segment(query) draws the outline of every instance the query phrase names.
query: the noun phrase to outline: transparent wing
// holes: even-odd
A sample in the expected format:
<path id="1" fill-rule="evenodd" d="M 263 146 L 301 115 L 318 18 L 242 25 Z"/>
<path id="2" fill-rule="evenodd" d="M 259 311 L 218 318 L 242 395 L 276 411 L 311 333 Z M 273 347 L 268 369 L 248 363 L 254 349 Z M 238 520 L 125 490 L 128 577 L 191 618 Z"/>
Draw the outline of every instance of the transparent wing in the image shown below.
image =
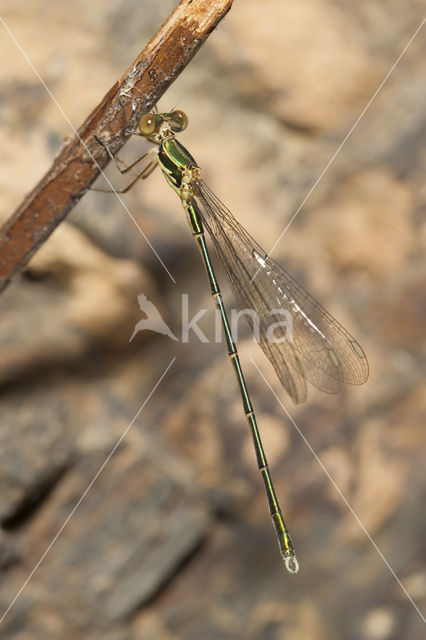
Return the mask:
<path id="1" fill-rule="evenodd" d="M 194 185 L 194 197 L 221 261 L 227 273 L 240 309 L 254 309 L 259 319 L 259 332 L 256 336 L 262 348 L 273 365 L 281 382 L 295 402 L 302 402 L 306 397 L 306 379 L 321 390 L 331 393 L 337 392 L 343 383 L 358 384 L 364 383 L 368 376 L 368 365 L 366 357 L 360 345 L 293 277 L 267 255 L 236 220 L 231 213 L 211 191 L 202 180 Z M 249 323 L 255 329 L 253 317 Z"/>

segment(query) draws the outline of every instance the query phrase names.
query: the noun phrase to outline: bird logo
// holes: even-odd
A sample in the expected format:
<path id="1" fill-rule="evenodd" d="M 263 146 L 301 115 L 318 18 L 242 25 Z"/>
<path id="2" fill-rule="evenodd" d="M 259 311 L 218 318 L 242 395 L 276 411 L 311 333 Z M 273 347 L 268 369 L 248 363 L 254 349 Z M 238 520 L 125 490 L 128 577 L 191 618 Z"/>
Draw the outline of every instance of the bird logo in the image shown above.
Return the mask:
<path id="1" fill-rule="evenodd" d="M 140 309 L 146 316 L 146 318 L 141 319 L 135 326 L 133 333 L 129 341 L 129 344 L 138 332 L 144 330 L 150 330 L 167 336 L 173 340 L 178 341 L 178 339 L 172 332 L 162 318 L 160 313 L 154 304 L 149 300 L 146 297 L 142 292 L 138 296 L 138 301 Z"/>

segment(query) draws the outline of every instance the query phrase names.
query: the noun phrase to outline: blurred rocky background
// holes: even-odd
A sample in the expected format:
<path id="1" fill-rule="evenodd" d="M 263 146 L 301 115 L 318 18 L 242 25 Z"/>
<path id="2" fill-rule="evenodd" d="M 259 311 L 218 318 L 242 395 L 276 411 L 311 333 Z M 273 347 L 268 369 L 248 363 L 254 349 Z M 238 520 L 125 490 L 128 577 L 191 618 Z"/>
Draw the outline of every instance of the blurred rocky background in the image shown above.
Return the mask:
<path id="1" fill-rule="evenodd" d="M 87 195 L 0 299 L 0 518 L 0 616 L 13 604 L 0 624 L 2 639 L 200 640 L 219 639 L 296 640 L 416 640 L 425 637 L 424 622 L 403 587 L 423 613 L 426 607 L 425 421 L 426 223 L 425 78 L 426 26 L 419 33 L 273 252 L 275 256 L 357 337 L 368 355 L 371 373 L 367 384 L 330 397 L 310 387 L 308 402 L 296 407 L 289 401 L 257 345 L 246 334 L 239 347 L 278 491 L 302 567 L 297 577 L 287 574 L 282 566 L 235 381 L 223 344 L 202 343 L 193 334 L 188 345 L 146 330 L 128 341 L 141 316 L 136 295 L 142 291 L 158 308 L 174 333 L 180 335 L 182 293 L 189 293 L 190 316 L 209 308 L 200 326 L 212 338 L 214 314 L 200 260 L 178 200 L 158 171 L 125 196 L 126 204 L 175 279 L 174 284 L 115 197 L 92 192 Z M 266 250 L 271 248 L 424 18 L 424 3 L 416 0 L 308 0 L 301 2 L 244 0 L 235 6 L 158 106 L 165 111 L 175 106 L 186 111 L 191 122 L 181 139 L 202 166 L 204 178 Z M 78 127 L 173 9 L 172 0 L 0 1 L 0 13 L 74 125 Z M 0 26 L 0 215 L 5 220 L 49 167 L 71 129 L 4 28 Z M 379 549 L 373 544 L 250 361 L 252 356 Z M 223 281 L 228 303 L 233 298 Z"/>

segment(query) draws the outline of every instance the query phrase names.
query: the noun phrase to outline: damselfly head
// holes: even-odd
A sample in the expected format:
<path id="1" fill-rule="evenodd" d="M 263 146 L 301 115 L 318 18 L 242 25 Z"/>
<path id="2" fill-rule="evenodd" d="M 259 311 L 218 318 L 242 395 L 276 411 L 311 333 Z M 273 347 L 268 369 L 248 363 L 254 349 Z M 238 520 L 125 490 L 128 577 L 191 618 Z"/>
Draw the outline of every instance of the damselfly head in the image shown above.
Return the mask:
<path id="1" fill-rule="evenodd" d="M 178 133 L 182 131 L 187 127 L 188 119 L 185 113 L 180 110 L 174 110 L 173 112 L 157 114 L 151 113 L 147 113 L 142 116 L 139 123 L 139 129 L 142 135 L 146 137 L 150 137 L 160 132 L 161 128 L 168 130 L 173 133 Z"/>

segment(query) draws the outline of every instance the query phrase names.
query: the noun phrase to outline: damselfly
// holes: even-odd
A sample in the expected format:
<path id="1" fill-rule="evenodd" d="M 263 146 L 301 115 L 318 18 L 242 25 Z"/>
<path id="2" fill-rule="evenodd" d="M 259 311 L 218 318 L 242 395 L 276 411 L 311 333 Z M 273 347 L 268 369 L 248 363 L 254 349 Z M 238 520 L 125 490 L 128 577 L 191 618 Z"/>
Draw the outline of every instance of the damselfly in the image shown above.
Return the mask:
<path id="1" fill-rule="evenodd" d="M 295 403 L 303 402 L 307 395 L 307 380 L 319 389 L 331 393 L 337 392 L 344 383 L 361 384 L 368 378 L 368 363 L 363 350 L 359 344 L 295 279 L 264 252 L 202 180 L 200 169 L 195 160 L 175 137 L 188 126 L 187 116 L 181 111 L 175 110 L 168 113 L 147 113 L 140 119 L 139 130 L 129 132 L 146 138 L 157 146 L 121 172 L 126 173 L 143 159 L 155 153 L 144 168 L 122 192 L 129 190 L 139 178 L 145 178 L 159 165 L 168 183 L 179 196 L 194 238 L 199 248 L 207 275 L 211 293 L 221 317 L 229 356 L 236 374 L 245 414 L 252 434 L 258 466 L 264 481 L 271 517 L 278 539 L 280 551 L 287 569 L 293 573 L 298 572 L 298 564 L 291 539 L 276 496 L 256 419 L 220 290 L 205 240 L 204 227 L 208 230 L 217 253 L 227 275 L 239 306 L 242 310 L 253 309 L 261 322 L 257 340 L 274 367 L 280 381 Z M 292 320 L 291 340 L 284 329 L 281 314 L 283 310 Z M 268 332 L 271 322 L 275 324 L 273 340 Z"/>

